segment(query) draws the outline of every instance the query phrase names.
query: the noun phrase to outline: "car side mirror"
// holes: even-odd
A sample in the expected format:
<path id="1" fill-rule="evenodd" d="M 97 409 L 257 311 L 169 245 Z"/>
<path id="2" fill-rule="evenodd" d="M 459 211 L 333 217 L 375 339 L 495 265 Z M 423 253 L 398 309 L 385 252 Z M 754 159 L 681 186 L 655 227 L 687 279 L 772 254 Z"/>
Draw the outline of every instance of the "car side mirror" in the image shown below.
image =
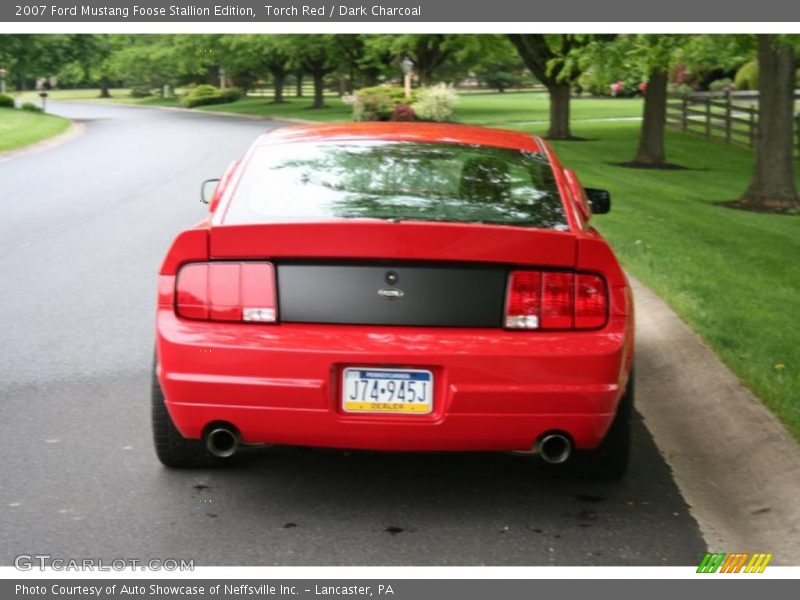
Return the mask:
<path id="1" fill-rule="evenodd" d="M 611 195 L 609 191 L 603 189 L 589 188 L 585 188 L 585 192 L 591 207 L 592 213 L 595 214 L 606 214 L 610 212 L 611 204 Z"/>
<path id="2" fill-rule="evenodd" d="M 218 179 L 209 179 L 204 181 L 201 185 L 201 202 L 207 204 L 210 202 L 214 195 L 217 186 L 220 180 Z"/>

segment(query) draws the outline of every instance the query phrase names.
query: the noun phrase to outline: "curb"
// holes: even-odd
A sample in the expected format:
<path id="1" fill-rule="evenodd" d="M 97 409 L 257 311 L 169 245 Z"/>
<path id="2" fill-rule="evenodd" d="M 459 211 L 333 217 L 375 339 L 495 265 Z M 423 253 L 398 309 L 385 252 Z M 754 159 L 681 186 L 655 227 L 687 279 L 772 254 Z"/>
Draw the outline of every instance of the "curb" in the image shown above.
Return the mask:
<path id="1" fill-rule="evenodd" d="M 70 141 L 80 136 L 85 131 L 85 127 L 81 122 L 72 121 L 70 127 L 64 132 L 53 137 L 16 149 L 0 153 L 0 164 L 14 159 L 54 148 Z"/>
<path id="2" fill-rule="evenodd" d="M 774 553 L 774 565 L 799 565 L 800 558 L 800 447 L 786 429 L 752 392 L 745 388 L 708 346 L 653 292 L 630 276 L 635 298 L 637 317 L 637 408 L 654 440 L 673 472 L 674 479 L 688 504 L 711 551 Z"/>

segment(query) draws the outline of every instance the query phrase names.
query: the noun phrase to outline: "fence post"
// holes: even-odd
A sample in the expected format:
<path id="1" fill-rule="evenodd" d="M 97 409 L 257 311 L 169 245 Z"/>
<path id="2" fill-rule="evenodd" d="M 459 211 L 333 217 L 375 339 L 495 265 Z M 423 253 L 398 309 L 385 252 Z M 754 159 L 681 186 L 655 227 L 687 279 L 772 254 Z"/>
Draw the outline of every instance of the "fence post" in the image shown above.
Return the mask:
<path id="1" fill-rule="evenodd" d="M 682 117 L 681 122 L 682 128 L 682 132 L 685 133 L 687 132 L 688 124 L 687 126 L 688 112 L 688 97 L 684 94 L 682 98 Z"/>
<path id="2" fill-rule="evenodd" d="M 711 100 L 710 96 L 705 98 L 706 108 L 705 114 L 706 120 L 706 139 L 711 139 Z"/>
<path id="3" fill-rule="evenodd" d="M 732 103 L 731 90 L 728 88 L 725 95 L 726 99 L 725 116 L 725 134 L 726 144 L 731 145 L 732 129 Z"/>
<path id="4" fill-rule="evenodd" d="M 751 104 L 749 108 L 749 144 L 750 148 L 754 148 L 755 138 L 755 134 L 756 124 L 755 117 L 756 111 L 755 107 Z"/>

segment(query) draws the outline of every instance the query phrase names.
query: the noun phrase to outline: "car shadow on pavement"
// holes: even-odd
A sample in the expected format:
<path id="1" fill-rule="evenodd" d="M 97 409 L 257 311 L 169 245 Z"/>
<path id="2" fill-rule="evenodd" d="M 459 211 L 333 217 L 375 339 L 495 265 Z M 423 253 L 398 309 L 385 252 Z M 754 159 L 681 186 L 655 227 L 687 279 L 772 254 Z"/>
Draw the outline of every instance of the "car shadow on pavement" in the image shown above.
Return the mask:
<path id="1" fill-rule="evenodd" d="M 240 543 L 249 540 L 251 550 L 244 564 L 362 565 L 367 564 L 453 565 L 474 564 L 501 565 L 695 565 L 706 549 L 696 525 L 670 476 L 670 472 L 637 414 L 634 426 L 634 448 L 630 472 L 622 482 L 595 482 L 546 465 L 534 457 L 483 453 L 446 454 L 426 453 L 386 453 L 279 447 L 249 450 L 232 463 L 219 469 L 179 474 L 194 481 L 192 494 L 200 503 L 199 513 L 215 526 L 232 527 Z M 203 561 L 207 564 L 243 564 L 216 553 Z"/>

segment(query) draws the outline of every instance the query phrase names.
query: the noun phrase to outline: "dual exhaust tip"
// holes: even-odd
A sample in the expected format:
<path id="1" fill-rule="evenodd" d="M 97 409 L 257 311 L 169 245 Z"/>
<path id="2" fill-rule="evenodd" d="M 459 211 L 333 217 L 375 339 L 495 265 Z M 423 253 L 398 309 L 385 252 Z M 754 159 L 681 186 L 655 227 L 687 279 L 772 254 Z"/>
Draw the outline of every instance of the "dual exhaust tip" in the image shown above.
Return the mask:
<path id="1" fill-rule="evenodd" d="M 237 452 L 241 442 L 239 432 L 229 425 L 220 425 L 209 430 L 205 438 L 205 445 L 210 454 L 219 458 L 230 458 Z M 573 451 L 573 444 L 569 437 L 559 432 L 545 433 L 537 442 L 537 451 L 542 460 L 550 464 L 562 464 L 569 459 Z"/>
<path id="2" fill-rule="evenodd" d="M 209 453 L 214 456 L 220 458 L 228 458 L 233 456 L 238 450 L 240 443 L 240 435 L 234 428 L 228 425 L 219 425 L 209 430 L 205 437 L 205 445 Z"/>

